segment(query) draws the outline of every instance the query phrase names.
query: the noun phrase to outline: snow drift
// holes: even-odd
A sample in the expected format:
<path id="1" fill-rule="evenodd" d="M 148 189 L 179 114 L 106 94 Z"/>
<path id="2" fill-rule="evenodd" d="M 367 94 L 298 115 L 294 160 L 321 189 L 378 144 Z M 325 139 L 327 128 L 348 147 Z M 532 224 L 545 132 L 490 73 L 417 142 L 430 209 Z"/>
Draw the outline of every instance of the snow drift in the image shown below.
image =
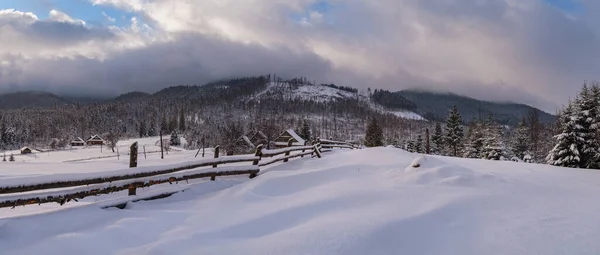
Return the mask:
<path id="1" fill-rule="evenodd" d="M 495 254 L 600 254 L 600 221 L 597 195 L 600 191 L 600 172 L 511 162 L 498 162 L 417 155 L 393 148 L 377 148 L 364 150 L 340 151 L 324 155 L 322 159 L 302 159 L 275 166 L 261 176 L 232 186 L 232 182 L 225 179 L 198 185 L 185 192 L 165 199 L 131 204 L 124 210 L 104 210 L 93 207 L 77 208 L 54 213 L 24 217 L 0 219 L 0 246 L 3 254 L 287 254 Z"/>

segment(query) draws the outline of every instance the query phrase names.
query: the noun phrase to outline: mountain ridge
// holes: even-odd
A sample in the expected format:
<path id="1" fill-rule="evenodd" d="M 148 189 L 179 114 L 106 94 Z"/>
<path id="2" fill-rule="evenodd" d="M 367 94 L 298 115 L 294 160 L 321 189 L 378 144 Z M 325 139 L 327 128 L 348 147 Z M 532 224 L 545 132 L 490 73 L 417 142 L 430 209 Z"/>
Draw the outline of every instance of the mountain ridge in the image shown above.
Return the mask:
<path id="1" fill-rule="evenodd" d="M 88 101 L 103 104 L 117 102 L 123 103 L 144 100 L 151 100 L 171 98 L 179 98 L 183 100 L 200 100 L 212 97 L 224 98 L 232 100 L 244 94 L 248 99 L 257 96 L 265 99 L 275 96 L 291 100 L 313 100 L 317 102 L 337 99 L 341 98 L 361 100 L 375 104 L 374 108 L 384 109 L 391 113 L 401 111 L 412 112 L 432 121 L 444 121 L 448 110 L 452 105 L 457 105 L 465 123 L 474 119 L 486 117 L 490 112 L 496 120 L 503 124 L 517 125 L 522 116 L 533 110 L 539 112 L 542 116 L 542 120 L 546 122 L 552 121 L 555 117 L 551 114 L 527 104 L 507 101 L 491 101 L 481 100 L 452 92 L 437 92 L 421 89 L 410 89 L 393 92 L 382 90 L 376 90 L 368 95 L 363 95 L 353 88 L 328 84 L 315 85 L 302 79 L 294 79 L 283 82 L 276 86 L 264 80 L 255 81 L 243 78 L 227 80 L 221 80 L 201 85 L 182 85 L 168 87 L 151 94 L 137 91 L 129 92 L 110 99 Z M 29 91 L 0 94 L 0 109 L 12 109 L 45 108 L 56 106 L 80 104 L 80 100 L 41 91 Z M 12 100 L 1 100 L 8 97 Z"/>

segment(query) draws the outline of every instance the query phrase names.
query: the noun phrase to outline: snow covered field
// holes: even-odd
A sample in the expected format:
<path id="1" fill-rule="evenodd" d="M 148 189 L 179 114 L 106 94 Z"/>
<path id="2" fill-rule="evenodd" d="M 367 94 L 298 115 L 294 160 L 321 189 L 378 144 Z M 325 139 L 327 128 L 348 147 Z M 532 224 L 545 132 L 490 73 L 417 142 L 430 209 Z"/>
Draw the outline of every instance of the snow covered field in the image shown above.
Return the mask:
<path id="1" fill-rule="evenodd" d="M 164 165 L 183 162 L 200 158 L 201 154 L 196 158 L 194 158 L 196 151 L 184 150 L 183 148 L 172 146 L 168 154 L 165 151 L 165 159 L 160 159 L 160 146 L 154 145 L 159 139 L 159 137 L 150 137 L 146 138 L 132 139 L 120 141 L 117 146 L 120 156 L 117 156 L 116 149 L 114 154 L 111 149 L 105 146 L 74 147 L 70 149 L 46 152 L 40 152 L 34 151 L 34 154 L 23 155 L 15 154 L 15 162 L 0 162 L 0 183 L 2 179 L 26 176 L 34 176 L 73 173 L 85 173 L 111 171 L 128 168 L 129 164 L 129 148 L 134 142 L 138 142 L 139 149 L 138 164 L 140 167 L 147 166 Z M 213 158 L 213 152 L 212 148 L 206 148 L 206 157 Z M 145 158 L 143 152 L 143 147 L 145 147 L 147 153 Z"/>
<path id="2" fill-rule="evenodd" d="M 600 192 L 600 171 L 567 169 L 541 165 L 427 156 L 423 157 L 393 148 L 377 148 L 360 150 L 342 150 L 324 154 L 322 159 L 303 158 L 274 166 L 255 179 L 222 179 L 193 186 L 190 190 L 165 199 L 133 203 L 125 209 L 101 209 L 96 206 L 73 207 L 59 212 L 23 217 L 3 217 L 0 210 L 0 254 L 313 254 L 545 254 L 600 254 L 600 204 L 597 197 Z"/>

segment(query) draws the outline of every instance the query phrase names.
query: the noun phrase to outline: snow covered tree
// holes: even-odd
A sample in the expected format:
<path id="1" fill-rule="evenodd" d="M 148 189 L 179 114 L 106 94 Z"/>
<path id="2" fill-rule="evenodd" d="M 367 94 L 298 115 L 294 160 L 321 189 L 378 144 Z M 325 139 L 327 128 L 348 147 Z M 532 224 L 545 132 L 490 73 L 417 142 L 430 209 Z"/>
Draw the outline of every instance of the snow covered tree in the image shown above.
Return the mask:
<path id="1" fill-rule="evenodd" d="M 117 144 L 119 140 L 119 136 L 116 132 L 112 131 L 105 136 L 106 138 L 107 145 L 112 151 L 114 153 L 117 146 Z"/>
<path id="2" fill-rule="evenodd" d="M 472 121 L 469 127 L 467 138 L 467 142 L 464 151 L 463 157 L 470 158 L 482 158 L 483 153 L 484 141 L 484 132 L 482 124 L 480 121 Z"/>
<path id="3" fill-rule="evenodd" d="M 548 164 L 559 166 L 577 168 L 581 166 L 581 161 L 580 144 L 584 142 L 583 136 L 582 138 L 579 131 L 581 127 L 577 124 L 578 120 L 578 116 L 574 114 L 575 110 L 571 102 L 562 112 L 559 117 L 561 120 L 561 133 L 555 136 L 556 144 L 547 157 Z"/>
<path id="4" fill-rule="evenodd" d="M 181 145 L 181 141 L 176 131 L 173 131 L 170 138 L 170 145 L 177 146 Z"/>
<path id="5" fill-rule="evenodd" d="M 307 141 L 310 141 L 312 138 L 312 133 L 311 128 L 309 122 L 305 119 L 301 128 L 300 134 L 300 137 Z"/>
<path id="6" fill-rule="evenodd" d="M 524 118 L 520 123 L 513 137 L 512 146 L 512 152 L 514 156 L 522 160 L 525 160 L 525 156 L 528 154 L 530 139 L 528 126 Z"/>
<path id="7" fill-rule="evenodd" d="M 462 121 L 456 105 L 450 110 L 450 113 L 447 119 L 446 123 L 445 132 L 446 130 L 445 139 L 446 145 L 449 147 L 451 155 L 457 157 L 460 150 L 462 143 L 463 135 L 463 129 L 461 125 Z"/>
<path id="8" fill-rule="evenodd" d="M 579 127 L 579 136 L 583 139 L 582 143 L 578 145 L 580 149 L 580 168 L 599 168 L 600 158 L 600 143 L 598 134 L 599 120 L 598 121 L 599 103 L 598 98 L 595 98 L 598 94 L 597 88 L 592 92 L 585 83 L 579 95 L 578 100 L 575 101 L 576 107 L 573 109 L 577 119 L 576 123 Z"/>
<path id="9" fill-rule="evenodd" d="M 431 154 L 441 154 L 442 149 L 444 146 L 444 141 L 442 129 L 441 125 L 438 121 L 435 126 L 434 132 L 432 136 L 431 137 Z"/>
<path id="10" fill-rule="evenodd" d="M 430 139 L 430 135 L 429 128 L 426 128 L 425 137 L 425 145 L 424 152 L 427 154 L 431 154 L 431 148 Z"/>
<path id="11" fill-rule="evenodd" d="M 499 160 L 504 154 L 504 146 L 502 140 L 503 133 L 502 131 L 502 127 L 493 121 L 491 113 L 486 123 L 485 124 L 485 135 L 482 158 L 492 160 Z"/>
<path id="12" fill-rule="evenodd" d="M 405 149 L 410 152 L 412 153 L 416 152 L 416 148 L 415 143 L 413 140 L 408 140 L 406 143 L 406 147 Z"/>
<path id="13" fill-rule="evenodd" d="M 146 123 L 143 121 L 141 121 L 139 125 L 139 137 L 142 138 L 146 136 L 148 132 L 147 133 Z"/>
<path id="14" fill-rule="evenodd" d="M 423 139 L 421 135 L 419 134 L 417 137 L 417 139 L 415 145 L 415 152 L 419 153 L 423 153 Z"/>
<path id="15" fill-rule="evenodd" d="M 182 133 L 183 132 L 186 130 L 185 113 L 183 108 L 182 107 L 180 111 L 179 122 L 179 129 Z"/>
<path id="16" fill-rule="evenodd" d="M 366 132 L 365 137 L 365 146 L 370 147 L 376 147 L 383 146 L 383 131 L 376 118 L 371 118 L 370 122 L 368 123 Z"/>

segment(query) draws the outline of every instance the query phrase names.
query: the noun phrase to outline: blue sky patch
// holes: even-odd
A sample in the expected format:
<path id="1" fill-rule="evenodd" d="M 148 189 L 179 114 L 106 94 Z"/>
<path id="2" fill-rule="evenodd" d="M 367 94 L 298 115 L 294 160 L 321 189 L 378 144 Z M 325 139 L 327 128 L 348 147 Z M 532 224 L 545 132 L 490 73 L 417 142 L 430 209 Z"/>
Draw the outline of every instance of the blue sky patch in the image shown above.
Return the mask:
<path id="1" fill-rule="evenodd" d="M 129 25 L 134 14 L 129 12 L 108 6 L 95 6 L 91 4 L 89 0 L 2 0 L 0 3 L 0 9 L 14 9 L 25 12 L 31 12 L 35 14 L 41 19 L 48 18 L 49 12 L 53 9 L 63 12 L 75 19 L 80 19 L 91 25 L 105 26 L 108 25 L 125 26 Z M 103 14 L 103 12 L 110 17 L 114 18 L 115 22 L 113 23 L 106 18 Z"/>

